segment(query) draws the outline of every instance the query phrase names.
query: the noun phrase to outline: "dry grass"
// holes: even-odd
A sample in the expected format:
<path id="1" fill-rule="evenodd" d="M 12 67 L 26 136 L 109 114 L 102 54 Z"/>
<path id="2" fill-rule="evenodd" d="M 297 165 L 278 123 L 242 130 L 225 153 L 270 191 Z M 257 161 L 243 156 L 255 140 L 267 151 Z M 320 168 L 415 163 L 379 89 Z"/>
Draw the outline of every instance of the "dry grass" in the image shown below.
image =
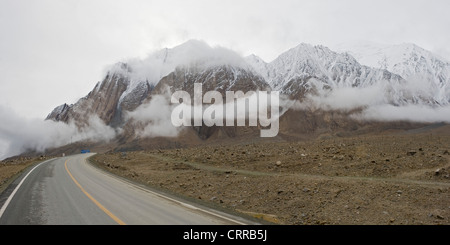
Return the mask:
<path id="1" fill-rule="evenodd" d="M 13 160 L 4 161 L 0 162 L 0 193 L 2 193 L 13 180 L 26 169 L 32 165 L 38 162 L 45 160 L 47 158 L 39 157 L 30 158 L 26 157 L 20 157 Z"/>

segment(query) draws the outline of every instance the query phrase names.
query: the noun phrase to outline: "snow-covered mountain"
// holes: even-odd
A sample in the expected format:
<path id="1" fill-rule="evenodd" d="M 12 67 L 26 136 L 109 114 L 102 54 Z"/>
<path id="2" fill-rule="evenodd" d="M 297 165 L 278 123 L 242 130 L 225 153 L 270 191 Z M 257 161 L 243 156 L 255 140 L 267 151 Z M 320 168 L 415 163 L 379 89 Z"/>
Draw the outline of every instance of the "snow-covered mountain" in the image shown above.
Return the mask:
<path id="1" fill-rule="evenodd" d="M 83 122 L 92 114 L 97 114 L 107 125 L 118 127 L 124 124 L 124 113 L 135 109 L 143 103 L 153 95 L 165 93 L 166 86 L 171 87 L 172 92 L 182 89 L 189 92 L 195 82 L 203 83 L 203 92 L 212 90 L 224 92 L 230 90 L 241 90 L 245 92 L 251 90 L 265 90 L 271 88 L 264 79 L 252 70 L 251 66 L 238 54 L 230 50 L 218 47 L 213 48 L 201 41 L 191 40 L 171 49 L 166 48 L 151 54 L 145 59 L 133 59 L 126 62 L 120 62 L 110 66 L 104 80 L 98 83 L 88 95 L 72 105 L 65 104 L 57 107 L 48 115 L 47 119 L 67 122 L 72 119 Z"/>
<path id="2" fill-rule="evenodd" d="M 324 46 L 314 46 L 307 44 L 300 44 L 282 54 L 272 62 L 266 63 L 256 56 L 250 56 L 245 59 L 268 81 L 272 88 L 290 96 L 299 99 L 303 98 L 309 92 L 317 92 L 325 89 L 330 90 L 338 88 L 353 87 L 367 87 L 379 82 L 384 82 L 391 85 L 403 83 L 403 78 L 386 70 L 381 69 L 377 69 L 362 65 L 353 57 L 346 53 L 337 53 Z M 405 98 L 396 98 L 399 100 Z"/>
<path id="3" fill-rule="evenodd" d="M 408 43 L 393 45 L 387 45 L 370 42 L 355 42 L 357 43 L 341 44 L 336 47 L 337 51 L 341 52 L 345 52 L 353 56 L 362 64 L 381 69 L 385 69 L 401 76 L 409 82 L 410 90 L 414 93 L 421 96 L 431 98 L 434 103 L 442 105 L 450 104 L 450 62 L 439 56 L 414 44 Z"/>
<path id="4" fill-rule="evenodd" d="M 233 51 L 222 47 L 212 47 L 202 41 L 196 40 L 190 40 L 171 49 L 167 48 L 154 52 L 144 59 L 131 59 L 126 61 L 127 66 L 125 70 L 121 65 L 116 64 L 112 65 L 108 70 L 109 73 L 121 74 L 129 78 L 131 82 L 131 88 L 143 81 L 147 81 L 151 84 L 155 85 L 164 77 L 175 70 L 178 67 L 195 67 L 198 69 L 206 69 L 212 67 L 223 65 L 228 65 L 246 68 L 249 66 L 242 57 Z"/>
<path id="5" fill-rule="evenodd" d="M 421 105 L 436 106 L 450 104 L 450 64 L 416 45 L 379 46 L 352 46 L 353 50 L 336 52 L 326 47 L 301 44 L 284 52 L 269 64 L 254 54 L 244 58 L 233 51 L 219 47 L 212 47 L 201 41 L 192 40 L 170 49 L 166 48 L 151 54 L 146 59 L 133 59 L 110 66 L 104 80 L 98 83 L 88 95 L 72 105 L 65 104 L 57 107 L 48 115 L 47 119 L 66 122 L 73 120 L 84 123 L 91 114 L 97 114 L 108 126 L 119 127 L 125 124 L 124 117 L 125 112 L 134 110 L 151 99 L 153 95 L 164 93 L 168 86 L 172 92 L 181 89 L 190 92 L 194 83 L 199 82 L 204 85 L 203 91 L 215 90 L 222 92 L 230 90 L 277 90 L 292 98 L 302 100 L 311 95 L 326 95 L 338 90 L 355 88 L 367 90 L 356 90 L 373 96 L 374 92 L 368 93 L 367 88 L 375 87 L 376 97 L 380 97 L 381 103 L 392 105 Z M 347 99 L 344 94 L 354 95 L 354 90 L 339 94 L 340 98 Z M 330 104 L 334 97 L 327 97 Z M 348 100 L 355 100 L 358 98 L 348 98 Z"/>

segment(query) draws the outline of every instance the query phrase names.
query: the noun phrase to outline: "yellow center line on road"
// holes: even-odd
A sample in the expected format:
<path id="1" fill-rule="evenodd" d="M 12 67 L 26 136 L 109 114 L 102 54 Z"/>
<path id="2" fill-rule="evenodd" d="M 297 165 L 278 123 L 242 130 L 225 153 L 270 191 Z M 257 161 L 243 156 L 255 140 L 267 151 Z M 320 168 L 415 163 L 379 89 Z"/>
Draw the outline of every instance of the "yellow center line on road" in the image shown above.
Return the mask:
<path id="1" fill-rule="evenodd" d="M 69 159 L 65 161 L 65 168 L 67 172 L 76 185 L 80 188 L 82 192 L 104 212 L 116 222 L 121 225 L 126 225 L 126 223 L 121 220 L 113 214 L 101 204 L 86 191 L 73 176 L 69 170 L 67 166 L 67 164 L 69 161 Z"/>

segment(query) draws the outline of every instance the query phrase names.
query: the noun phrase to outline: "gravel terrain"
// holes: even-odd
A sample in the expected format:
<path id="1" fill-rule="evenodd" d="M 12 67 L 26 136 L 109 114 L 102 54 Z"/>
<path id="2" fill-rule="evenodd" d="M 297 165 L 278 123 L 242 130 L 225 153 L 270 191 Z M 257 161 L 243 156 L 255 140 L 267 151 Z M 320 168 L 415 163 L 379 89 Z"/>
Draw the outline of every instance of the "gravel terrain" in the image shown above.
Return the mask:
<path id="1" fill-rule="evenodd" d="M 293 225 L 312 224 L 373 224 L 377 225 L 424 224 L 450 224 L 450 134 L 447 126 L 442 129 L 417 133 L 410 132 L 344 137 L 333 136 L 298 142 L 266 142 L 213 145 L 189 148 L 126 152 L 110 152 L 96 155 L 91 159 L 94 164 L 111 172 L 155 188 L 185 196 L 189 198 L 256 217 L 273 223 Z"/>

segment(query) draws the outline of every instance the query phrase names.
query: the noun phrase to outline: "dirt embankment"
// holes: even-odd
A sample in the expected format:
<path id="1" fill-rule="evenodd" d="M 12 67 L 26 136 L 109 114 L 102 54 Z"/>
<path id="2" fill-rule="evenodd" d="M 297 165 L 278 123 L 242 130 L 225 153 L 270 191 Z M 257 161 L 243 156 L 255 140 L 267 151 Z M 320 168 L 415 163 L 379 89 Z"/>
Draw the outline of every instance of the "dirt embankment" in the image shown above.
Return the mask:
<path id="1" fill-rule="evenodd" d="M 114 173 L 148 185 L 166 190 L 274 222 L 284 224 L 450 224 L 450 134 L 402 134 L 375 136 L 362 136 L 350 138 L 334 138 L 304 142 L 261 143 L 131 152 L 98 154 L 92 159 L 97 165 Z"/>
<path id="2" fill-rule="evenodd" d="M 0 161 L 0 193 L 2 193 L 13 180 L 17 177 L 26 169 L 32 165 L 39 162 L 50 158 L 42 155 L 38 157 L 17 157 L 8 160 Z"/>

